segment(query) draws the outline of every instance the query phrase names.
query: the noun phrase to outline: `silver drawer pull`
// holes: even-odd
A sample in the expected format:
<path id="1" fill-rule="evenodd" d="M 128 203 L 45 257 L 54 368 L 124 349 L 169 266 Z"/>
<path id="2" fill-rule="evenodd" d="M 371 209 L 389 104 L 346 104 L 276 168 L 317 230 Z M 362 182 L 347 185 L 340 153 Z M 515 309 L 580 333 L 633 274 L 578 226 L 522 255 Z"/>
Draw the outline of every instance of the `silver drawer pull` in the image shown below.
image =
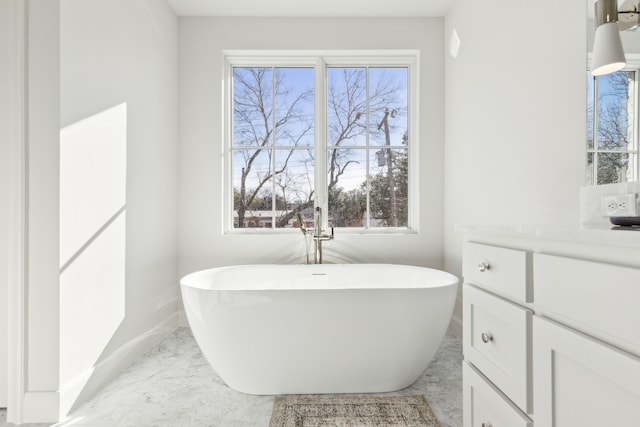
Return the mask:
<path id="1" fill-rule="evenodd" d="M 478 267 L 479 271 L 481 272 L 485 272 L 490 269 L 490 264 L 485 262 L 481 262 Z"/>
<path id="2" fill-rule="evenodd" d="M 481 338 L 484 343 L 488 343 L 494 340 L 492 334 L 487 332 L 488 333 L 483 333 L 481 334 Z M 490 424 L 489 425 L 490 427 Z"/>
<path id="3" fill-rule="evenodd" d="M 492 427 L 492 424 L 489 422 L 483 422 L 481 425 L 481 427 Z"/>

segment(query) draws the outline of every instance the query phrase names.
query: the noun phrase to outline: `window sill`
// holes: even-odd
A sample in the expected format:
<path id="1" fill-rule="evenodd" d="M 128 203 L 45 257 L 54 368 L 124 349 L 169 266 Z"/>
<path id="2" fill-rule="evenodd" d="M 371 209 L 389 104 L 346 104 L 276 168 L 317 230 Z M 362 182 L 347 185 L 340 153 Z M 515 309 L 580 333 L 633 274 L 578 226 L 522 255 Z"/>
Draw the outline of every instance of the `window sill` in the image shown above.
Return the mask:
<path id="1" fill-rule="evenodd" d="M 363 235 L 380 236 L 418 235 L 418 231 L 411 228 L 397 228 L 375 229 L 353 228 L 339 228 L 335 227 L 334 232 L 335 236 Z M 273 229 L 247 228 L 249 229 L 239 229 L 225 230 L 223 234 L 227 236 L 257 236 L 290 235 L 299 234 L 302 232 L 297 228 Z M 327 232 L 326 228 L 324 231 Z"/>

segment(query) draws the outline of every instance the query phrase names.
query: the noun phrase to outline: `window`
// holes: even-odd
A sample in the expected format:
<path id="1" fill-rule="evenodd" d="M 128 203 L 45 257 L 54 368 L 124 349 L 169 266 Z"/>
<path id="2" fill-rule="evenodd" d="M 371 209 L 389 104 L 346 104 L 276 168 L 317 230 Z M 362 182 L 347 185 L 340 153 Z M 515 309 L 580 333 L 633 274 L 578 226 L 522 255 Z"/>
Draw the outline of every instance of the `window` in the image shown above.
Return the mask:
<path id="1" fill-rule="evenodd" d="M 598 77 L 588 76 L 587 103 L 587 165 L 586 176 L 588 185 L 595 185 L 617 183 L 638 180 L 638 78 L 639 68 L 629 68 L 618 72 Z"/>
<path id="2" fill-rule="evenodd" d="M 410 93 L 414 93 L 417 56 L 404 51 L 396 54 L 366 52 L 322 55 L 311 53 L 232 52 L 227 54 L 227 123 L 231 125 L 227 133 L 228 196 L 227 201 L 228 229 L 284 229 L 298 227 L 297 213 L 301 214 L 306 226 L 313 226 L 313 209 L 318 205 L 325 213 L 323 226 L 367 230 L 408 230 L 412 228 L 414 199 L 410 196 L 415 169 L 410 166 L 415 149 L 411 136 L 417 134 L 413 118 L 416 108 Z"/>

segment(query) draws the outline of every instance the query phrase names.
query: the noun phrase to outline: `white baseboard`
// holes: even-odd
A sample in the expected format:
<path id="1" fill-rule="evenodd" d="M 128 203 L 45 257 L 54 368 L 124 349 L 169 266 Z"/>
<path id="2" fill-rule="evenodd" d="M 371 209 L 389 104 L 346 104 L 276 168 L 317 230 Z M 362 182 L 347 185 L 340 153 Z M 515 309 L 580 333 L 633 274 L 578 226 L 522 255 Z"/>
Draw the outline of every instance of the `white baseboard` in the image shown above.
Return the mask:
<path id="1" fill-rule="evenodd" d="M 178 323 L 178 312 L 176 312 L 160 323 L 139 335 L 111 353 L 108 357 L 104 358 L 91 369 L 78 376 L 74 380 L 62 385 L 60 392 L 60 414 L 63 419 L 80 405 L 92 397 L 119 374 L 133 363 L 143 354 L 175 330 Z"/>
<path id="2" fill-rule="evenodd" d="M 456 316 L 452 316 L 448 329 L 448 331 L 455 335 L 456 337 L 461 338 L 463 333 L 462 319 Z"/>
<path id="3" fill-rule="evenodd" d="M 22 423 L 45 423 L 56 422 L 59 420 L 60 398 L 60 394 L 54 391 L 48 392 L 27 392 L 24 394 L 22 403 L 23 405 L 22 411 L 23 411 L 21 419 Z"/>

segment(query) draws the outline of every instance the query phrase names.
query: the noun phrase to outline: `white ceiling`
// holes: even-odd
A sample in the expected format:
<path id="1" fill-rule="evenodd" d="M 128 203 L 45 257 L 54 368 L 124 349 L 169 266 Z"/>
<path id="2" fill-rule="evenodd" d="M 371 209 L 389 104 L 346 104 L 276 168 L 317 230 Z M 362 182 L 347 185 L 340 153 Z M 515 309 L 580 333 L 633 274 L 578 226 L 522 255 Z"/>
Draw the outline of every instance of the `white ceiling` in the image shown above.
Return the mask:
<path id="1" fill-rule="evenodd" d="M 167 0 L 178 16 L 225 16 L 248 17 L 442 17 L 457 0 Z"/>

